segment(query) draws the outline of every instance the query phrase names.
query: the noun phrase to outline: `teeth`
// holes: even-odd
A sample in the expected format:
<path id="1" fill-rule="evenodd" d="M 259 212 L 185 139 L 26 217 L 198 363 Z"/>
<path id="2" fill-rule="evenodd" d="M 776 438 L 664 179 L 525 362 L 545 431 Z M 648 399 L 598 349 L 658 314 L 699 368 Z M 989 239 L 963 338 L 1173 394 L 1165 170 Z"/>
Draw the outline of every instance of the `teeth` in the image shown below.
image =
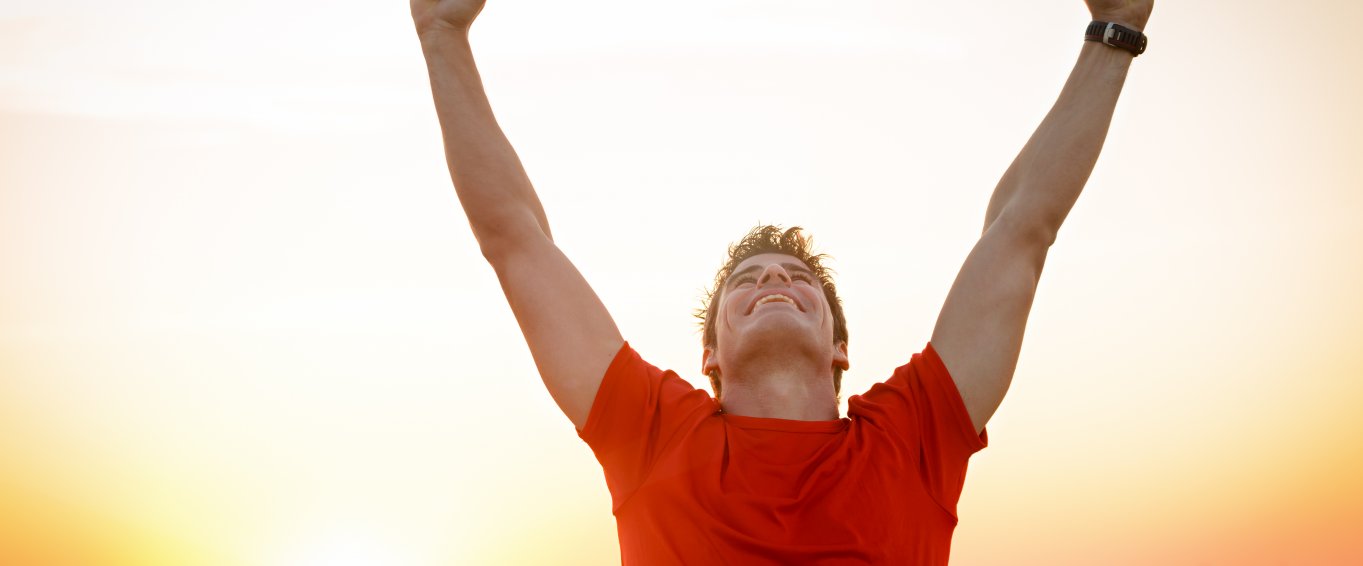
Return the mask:
<path id="1" fill-rule="evenodd" d="M 768 295 L 769 296 L 764 297 L 757 302 L 757 305 L 760 305 L 776 301 L 782 301 L 794 304 L 790 298 L 783 295 L 778 294 Z"/>

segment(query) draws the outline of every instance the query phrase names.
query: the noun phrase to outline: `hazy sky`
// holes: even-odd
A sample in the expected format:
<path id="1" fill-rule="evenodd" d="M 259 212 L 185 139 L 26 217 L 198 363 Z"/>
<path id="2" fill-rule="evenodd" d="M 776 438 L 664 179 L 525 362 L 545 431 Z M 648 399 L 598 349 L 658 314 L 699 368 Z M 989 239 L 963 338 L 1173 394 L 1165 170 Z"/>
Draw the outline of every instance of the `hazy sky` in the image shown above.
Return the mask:
<path id="1" fill-rule="evenodd" d="M 38 564 L 320 566 L 619 562 L 609 496 L 596 461 L 544 390 L 491 271 L 482 260 L 447 177 L 423 62 L 404 2 L 240 2 L 224 5 L 145 0 L 125 5 L 76 0 L 56 4 L 0 0 L 0 563 Z M 1363 416 L 1363 297 L 1363 65 L 1344 23 L 1363 20 L 1363 4 L 1342 1 L 1230 2 L 1161 2 L 1147 27 L 1150 50 L 1135 61 L 1097 169 L 1048 258 L 1013 388 L 989 426 L 991 445 L 972 459 L 953 545 L 954 564 L 1339 564 L 1363 562 Z M 952 279 L 978 235 L 992 186 L 1050 107 L 1077 56 L 1088 15 L 1081 2 L 718 1 L 663 4 L 490 0 L 471 36 L 496 115 L 534 180 L 559 242 L 600 294 L 628 340 L 648 360 L 706 387 L 692 312 L 730 243 L 758 222 L 804 225 L 834 258 L 852 337 L 844 392 L 859 394 L 923 348 Z"/>

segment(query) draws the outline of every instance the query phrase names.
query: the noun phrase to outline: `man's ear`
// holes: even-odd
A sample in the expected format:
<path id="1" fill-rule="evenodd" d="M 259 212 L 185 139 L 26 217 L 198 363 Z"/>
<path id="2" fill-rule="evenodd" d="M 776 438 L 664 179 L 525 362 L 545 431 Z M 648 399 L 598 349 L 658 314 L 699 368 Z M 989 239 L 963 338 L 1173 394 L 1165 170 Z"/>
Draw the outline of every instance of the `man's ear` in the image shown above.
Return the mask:
<path id="1" fill-rule="evenodd" d="M 847 343 L 844 341 L 840 341 L 836 344 L 833 361 L 833 365 L 840 368 L 845 371 L 849 369 L 850 365 L 849 360 Z"/>
<path id="2" fill-rule="evenodd" d="M 714 347 L 708 346 L 704 348 L 702 356 L 702 373 L 708 377 L 719 370 L 718 362 Z"/>

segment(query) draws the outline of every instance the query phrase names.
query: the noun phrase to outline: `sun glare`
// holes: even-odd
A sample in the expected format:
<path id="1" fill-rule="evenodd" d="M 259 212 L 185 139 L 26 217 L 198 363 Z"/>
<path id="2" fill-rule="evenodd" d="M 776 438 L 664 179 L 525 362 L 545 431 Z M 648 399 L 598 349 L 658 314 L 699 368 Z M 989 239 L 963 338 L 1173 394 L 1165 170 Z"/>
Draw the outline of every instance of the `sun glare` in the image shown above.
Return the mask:
<path id="1" fill-rule="evenodd" d="M 420 564 L 417 560 L 406 552 L 401 545 L 369 533 L 339 531 L 302 540 L 288 547 L 267 563 L 271 566 L 403 566 Z"/>

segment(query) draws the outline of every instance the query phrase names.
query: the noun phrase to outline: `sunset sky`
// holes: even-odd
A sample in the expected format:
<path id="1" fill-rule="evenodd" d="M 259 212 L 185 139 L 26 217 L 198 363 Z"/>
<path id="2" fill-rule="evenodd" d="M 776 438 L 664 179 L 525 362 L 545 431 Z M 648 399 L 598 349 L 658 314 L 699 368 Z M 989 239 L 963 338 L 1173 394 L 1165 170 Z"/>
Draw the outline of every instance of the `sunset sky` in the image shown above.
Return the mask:
<path id="1" fill-rule="evenodd" d="M 609 495 L 595 459 L 544 390 L 491 269 L 483 262 L 448 179 L 423 59 L 404 2 L 237 1 L 231 3 L 0 0 L 0 564 L 43 566 L 363 566 L 461 564 L 618 564 Z M 1344 23 L 1363 21 L 1363 2 L 1206 1 L 1157 4 L 1095 172 L 1050 253 L 1012 389 L 988 427 L 991 445 L 972 458 L 952 547 L 953 565 L 1302 565 L 1363 563 L 1363 184 L 1363 51 Z M 632 1 L 490 0 L 471 37 L 493 108 L 536 185 L 556 236 L 643 357 L 702 386 L 700 335 L 690 314 L 730 244 L 758 222 L 805 226 L 832 257 L 849 324 L 851 360 L 843 395 L 860 393 L 924 347 L 955 273 L 978 236 L 991 189 L 1053 102 L 1079 51 L 1089 15 L 1080 0 L 950 2 L 711 0 L 674 4 Z"/>

